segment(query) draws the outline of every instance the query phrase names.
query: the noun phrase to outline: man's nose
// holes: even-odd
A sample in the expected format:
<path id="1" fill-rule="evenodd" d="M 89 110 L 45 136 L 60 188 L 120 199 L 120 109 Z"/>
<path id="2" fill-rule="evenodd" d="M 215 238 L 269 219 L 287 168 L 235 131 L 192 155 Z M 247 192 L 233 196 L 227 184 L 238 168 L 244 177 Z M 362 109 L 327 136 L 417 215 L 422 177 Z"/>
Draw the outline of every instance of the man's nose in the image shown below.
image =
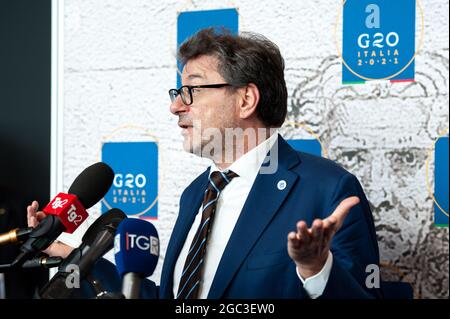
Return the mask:
<path id="1" fill-rule="evenodd" d="M 175 115 L 182 112 L 188 112 L 189 110 L 189 106 L 185 105 L 182 100 L 181 97 L 182 96 L 177 96 L 175 100 L 171 103 L 170 108 L 171 113 L 175 114 Z"/>

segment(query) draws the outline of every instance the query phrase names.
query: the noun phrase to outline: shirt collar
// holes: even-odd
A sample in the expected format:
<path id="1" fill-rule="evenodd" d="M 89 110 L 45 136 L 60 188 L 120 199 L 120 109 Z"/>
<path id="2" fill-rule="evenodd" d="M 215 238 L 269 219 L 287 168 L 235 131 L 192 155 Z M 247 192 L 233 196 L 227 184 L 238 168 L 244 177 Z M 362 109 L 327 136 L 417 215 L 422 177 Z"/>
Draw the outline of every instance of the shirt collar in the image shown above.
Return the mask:
<path id="1" fill-rule="evenodd" d="M 269 151 L 277 140 L 278 138 L 278 133 L 276 130 L 271 136 L 251 150 L 239 158 L 233 163 L 224 171 L 230 170 L 234 172 L 251 183 L 253 182 L 261 167 Z M 213 162 L 209 174 L 215 171 L 221 171 Z"/>

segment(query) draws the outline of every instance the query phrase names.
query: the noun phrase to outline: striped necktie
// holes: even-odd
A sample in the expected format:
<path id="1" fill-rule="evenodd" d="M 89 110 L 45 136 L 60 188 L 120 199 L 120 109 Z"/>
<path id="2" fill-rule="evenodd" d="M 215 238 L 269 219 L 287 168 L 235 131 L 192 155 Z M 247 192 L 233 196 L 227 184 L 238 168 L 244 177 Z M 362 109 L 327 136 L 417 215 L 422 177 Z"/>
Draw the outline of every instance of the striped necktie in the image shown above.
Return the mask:
<path id="1" fill-rule="evenodd" d="M 208 237 L 208 235 L 211 230 L 211 225 L 213 221 L 217 201 L 220 195 L 220 193 L 231 180 L 233 178 L 238 176 L 237 174 L 231 171 L 226 174 L 222 172 L 216 171 L 210 174 L 208 187 L 205 192 L 202 209 L 202 216 L 200 224 L 192 241 L 184 266 L 178 290 L 177 299 L 197 299 L 202 277 L 202 272 Z"/>

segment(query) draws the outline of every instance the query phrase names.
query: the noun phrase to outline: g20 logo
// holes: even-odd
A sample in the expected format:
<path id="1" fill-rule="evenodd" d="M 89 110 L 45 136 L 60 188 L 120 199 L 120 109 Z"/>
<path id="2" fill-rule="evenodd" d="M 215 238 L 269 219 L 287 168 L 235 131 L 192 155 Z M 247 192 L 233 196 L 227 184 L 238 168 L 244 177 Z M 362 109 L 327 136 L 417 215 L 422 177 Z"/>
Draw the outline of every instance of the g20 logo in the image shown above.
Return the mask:
<path id="1" fill-rule="evenodd" d="M 102 161 L 106 163 L 112 167 L 115 173 L 113 180 L 112 186 L 102 201 L 102 213 L 113 207 L 119 208 L 126 212 L 130 216 L 153 219 L 157 218 L 158 186 L 158 144 L 155 142 L 108 142 L 103 144 L 102 151 Z"/>
<path id="2" fill-rule="evenodd" d="M 343 0 L 343 11 L 344 15 L 343 26 L 343 45 L 342 52 L 343 72 L 343 84 L 350 84 L 363 83 L 369 80 L 389 80 L 396 82 L 414 80 L 414 60 L 417 52 L 415 48 L 416 4 L 420 0 L 368 0 L 364 1 L 354 0 Z M 421 42 L 423 37 L 421 32 Z"/>
<path id="3" fill-rule="evenodd" d="M 120 174 L 115 174 L 113 182 L 114 187 L 119 188 L 126 187 L 131 189 L 136 188 L 143 188 L 147 185 L 147 180 L 144 174 L 138 174 L 136 175 L 129 173 L 124 176 L 123 174 L 119 173 Z"/>
<path id="4" fill-rule="evenodd" d="M 382 65 L 386 65 L 388 61 L 394 64 L 399 64 L 397 56 L 399 55 L 398 49 L 393 49 L 399 44 L 400 38 L 397 32 L 390 32 L 385 35 L 381 32 L 377 32 L 372 35 L 365 33 L 360 34 L 357 39 L 357 44 L 359 48 L 366 51 L 358 52 L 358 66 L 362 67 L 364 63 L 372 66 L 377 63 Z M 374 4 L 370 4 L 365 7 L 365 12 L 369 13 L 365 21 L 365 25 L 367 29 L 380 29 L 380 9 L 378 5 Z M 363 58 L 371 58 L 367 61 L 364 61 Z M 387 50 L 381 50 L 387 47 Z M 393 54 L 393 58 L 387 59 L 392 56 Z M 364 50 L 366 49 L 372 50 L 373 51 Z M 394 52 L 390 52 L 392 48 Z M 379 49 L 378 52 L 374 50 Z"/>
<path id="5" fill-rule="evenodd" d="M 369 47 L 371 42 L 373 47 L 382 48 L 384 47 L 383 41 L 390 47 L 395 47 L 399 42 L 399 37 L 398 33 L 394 32 L 389 32 L 385 38 L 384 33 L 378 32 L 373 35 L 373 39 L 371 39 L 368 33 L 361 34 L 358 38 L 358 46 L 364 49 Z M 380 9 L 378 5 L 374 4 L 370 4 L 365 7 L 365 12 L 370 14 L 366 17 L 365 24 L 366 28 L 371 29 L 380 29 Z"/>
<path id="6" fill-rule="evenodd" d="M 385 38 L 383 34 L 383 33 L 378 32 L 373 35 L 372 40 L 369 34 L 365 33 L 361 34 L 358 38 L 357 42 L 359 47 L 363 49 L 366 49 L 370 47 L 370 46 L 380 48 L 384 48 L 385 44 L 390 47 L 395 47 L 399 42 L 399 37 L 398 33 L 394 32 L 392 32 L 388 33 Z"/>

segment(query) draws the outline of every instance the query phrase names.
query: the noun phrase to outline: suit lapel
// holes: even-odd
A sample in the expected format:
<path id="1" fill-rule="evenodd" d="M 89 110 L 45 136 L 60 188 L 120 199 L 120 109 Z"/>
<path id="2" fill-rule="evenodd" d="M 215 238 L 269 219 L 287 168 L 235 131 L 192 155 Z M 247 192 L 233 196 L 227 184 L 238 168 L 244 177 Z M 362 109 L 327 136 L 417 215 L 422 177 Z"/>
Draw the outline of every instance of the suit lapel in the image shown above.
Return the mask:
<path id="1" fill-rule="evenodd" d="M 220 262 L 208 296 L 208 298 L 218 299 L 222 297 L 227 287 L 250 251 L 264 230 L 279 210 L 280 207 L 299 178 L 297 174 L 293 173 L 289 169 L 300 162 L 296 152 L 279 136 L 278 139 L 278 168 L 274 174 L 258 174 L 250 192 L 234 229 L 226 247 Z"/>

